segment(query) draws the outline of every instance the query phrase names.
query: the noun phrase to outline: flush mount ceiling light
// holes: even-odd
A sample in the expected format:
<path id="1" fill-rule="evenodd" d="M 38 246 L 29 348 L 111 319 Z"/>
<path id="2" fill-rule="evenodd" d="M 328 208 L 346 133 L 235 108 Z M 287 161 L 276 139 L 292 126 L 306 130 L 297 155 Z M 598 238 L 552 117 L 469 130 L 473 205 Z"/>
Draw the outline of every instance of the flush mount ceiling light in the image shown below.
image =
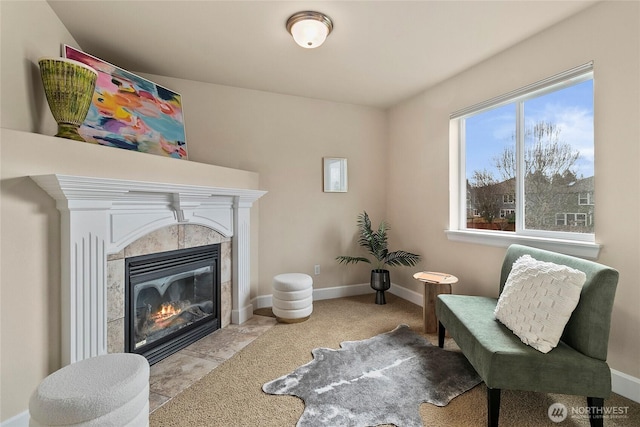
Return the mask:
<path id="1" fill-rule="evenodd" d="M 293 15 L 287 20 L 286 27 L 288 31 L 293 37 L 297 44 L 304 48 L 316 48 L 323 44 L 326 38 L 333 29 L 333 23 L 329 17 L 319 12 L 308 11 L 300 12 Z"/>

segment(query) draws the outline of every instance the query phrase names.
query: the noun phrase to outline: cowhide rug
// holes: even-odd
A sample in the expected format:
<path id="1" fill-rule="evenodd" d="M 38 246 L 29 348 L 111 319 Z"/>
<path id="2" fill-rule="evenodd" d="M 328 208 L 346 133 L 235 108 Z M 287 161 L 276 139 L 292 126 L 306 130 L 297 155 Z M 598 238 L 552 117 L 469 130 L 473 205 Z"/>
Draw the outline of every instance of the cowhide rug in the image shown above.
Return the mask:
<path id="1" fill-rule="evenodd" d="M 463 354 L 442 349 L 429 343 L 427 339 L 415 333 L 406 325 L 400 325 L 394 330 L 365 340 L 343 342 L 340 349 L 317 348 L 311 351 L 315 359 L 290 373 L 263 385 L 263 391 L 270 394 L 297 396 L 305 402 L 305 409 L 296 426 L 374 426 L 382 424 L 393 424 L 400 427 L 422 427 L 423 423 L 419 413 L 419 405 L 425 401 L 438 406 L 446 406 L 452 399 L 479 384 L 481 380 Z"/>

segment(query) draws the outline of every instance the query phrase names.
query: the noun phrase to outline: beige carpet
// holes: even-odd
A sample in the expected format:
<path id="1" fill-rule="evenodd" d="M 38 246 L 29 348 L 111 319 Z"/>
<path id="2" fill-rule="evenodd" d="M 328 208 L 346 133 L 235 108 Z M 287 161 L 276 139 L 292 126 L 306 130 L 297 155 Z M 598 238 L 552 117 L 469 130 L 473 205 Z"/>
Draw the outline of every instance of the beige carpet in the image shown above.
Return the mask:
<path id="1" fill-rule="evenodd" d="M 195 384 L 155 411 L 150 418 L 150 427 L 173 426 L 188 427 L 246 426 L 275 427 L 294 426 L 303 411 L 303 402 L 296 397 L 268 395 L 260 390 L 263 384 L 289 372 L 312 359 L 310 350 L 317 347 L 339 348 L 340 342 L 347 340 L 362 340 L 393 329 L 404 322 L 415 331 L 422 332 L 422 308 L 389 294 L 386 305 L 374 305 L 374 295 L 370 295 L 314 302 L 314 312 L 306 323 L 278 324 Z M 570 409 L 584 407 L 586 399 L 574 396 L 510 391 L 503 391 L 500 418 L 500 426 L 589 426 L 588 420 L 572 417 L 559 424 L 551 422 L 546 414 L 551 403 L 561 402 Z M 481 384 L 443 407 L 426 404 L 420 405 L 420 413 L 426 426 L 486 426 L 486 401 L 485 386 Z M 640 426 L 640 404 L 613 394 L 604 406 L 626 408 L 622 418 L 605 420 L 605 426 Z M 455 349 L 455 343 L 448 339 L 445 348 Z M 437 345 L 437 336 L 428 336 L 432 343 Z"/>

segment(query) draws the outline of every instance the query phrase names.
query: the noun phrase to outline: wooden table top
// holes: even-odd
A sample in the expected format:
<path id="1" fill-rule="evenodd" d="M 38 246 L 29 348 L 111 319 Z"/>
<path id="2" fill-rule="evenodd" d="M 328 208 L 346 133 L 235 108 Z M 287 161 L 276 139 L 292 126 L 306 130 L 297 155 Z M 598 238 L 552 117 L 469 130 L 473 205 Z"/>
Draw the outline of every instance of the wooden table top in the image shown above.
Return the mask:
<path id="1" fill-rule="evenodd" d="M 450 274 L 438 272 L 430 272 L 425 271 L 419 272 L 413 275 L 414 278 L 423 282 L 439 284 L 453 284 L 458 282 L 458 278 Z"/>

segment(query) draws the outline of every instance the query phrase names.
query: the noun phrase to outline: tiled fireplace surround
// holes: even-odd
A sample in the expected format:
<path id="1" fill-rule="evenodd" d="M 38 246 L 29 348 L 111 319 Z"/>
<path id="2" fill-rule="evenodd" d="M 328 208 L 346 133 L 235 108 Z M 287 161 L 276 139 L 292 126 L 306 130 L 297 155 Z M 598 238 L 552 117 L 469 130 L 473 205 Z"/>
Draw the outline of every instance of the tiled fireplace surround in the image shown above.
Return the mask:
<path id="1" fill-rule="evenodd" d="M 125 258 L 187 248 L 220 243 L 221 247 L 220 257 L 221 275 L 221 328 L 228 326 L 231 322 L 232 290 L 232 262 L 231 239 L 207 227 L 189 224 L 177 224 L 164 227 L 154 231 L 138 239 L 117 253 L 107 255 L 107 349 L 109 353 L 123 352 L 125 347 L 124 337 L 125 325 L 125 308 L 124 304 L 125 296 Z"/>
<path id="2" fill-rule="evenodd" d="M 250 209 L 253 203 L 267 192 L 257 190 L 149 182 L 53 174 L 30 177 L 54 199 L 60 212 L 61 263 L 62 363 L 67 364 L 102 354 L 121 351 L 124 347 L 124 257 L 221 242 L 221 326 L 244 323 L 254 315 L 250 297 Z"/>

